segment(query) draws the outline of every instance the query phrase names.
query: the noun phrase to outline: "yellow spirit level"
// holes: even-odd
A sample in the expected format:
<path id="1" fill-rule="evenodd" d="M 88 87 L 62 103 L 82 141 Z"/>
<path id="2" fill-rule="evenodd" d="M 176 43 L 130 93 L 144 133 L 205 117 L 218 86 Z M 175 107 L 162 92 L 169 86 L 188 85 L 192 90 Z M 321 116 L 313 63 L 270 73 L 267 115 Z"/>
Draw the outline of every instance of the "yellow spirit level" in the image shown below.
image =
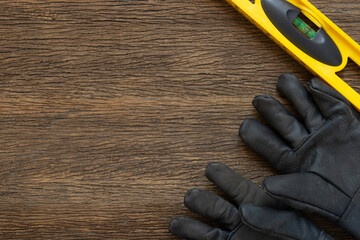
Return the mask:
<path id="1" fill-rule="evenodd" d="M 360 111 L 360 95 L 341 79 L 336 73 L 341 71 L 347 64 L 349 57 L 360 67 L 360 46 L 307 0 L 255 0 L 255 4 L 248 0 L 227 0 L 231 5 L 252 22 L 261 30 L 298 61 L 314 74 L 321 78 L 338 91 L 345 97 Z M 301 15 L 311 21 L 306 23 Z M 309 26 L 313 24 L 314 27 Z"/>

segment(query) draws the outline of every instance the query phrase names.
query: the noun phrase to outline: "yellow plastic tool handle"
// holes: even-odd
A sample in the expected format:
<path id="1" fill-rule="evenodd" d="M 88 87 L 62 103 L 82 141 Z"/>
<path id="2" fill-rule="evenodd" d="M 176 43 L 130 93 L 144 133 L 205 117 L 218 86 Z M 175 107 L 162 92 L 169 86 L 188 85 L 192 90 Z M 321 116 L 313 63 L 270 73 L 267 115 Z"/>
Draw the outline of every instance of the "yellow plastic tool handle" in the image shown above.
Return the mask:
<path id="1" fill-rule="evenodd" d="M 347 64 L 349 58 L 353 60 L 360 67 L 360 46 L 344 32 L 331 21 L 307 0 L 288 0 L 288 2 L 300 9 L 302 13 L 327 33 L 337 46 L 342 56 L 342 63 L 338 66 L 331 66 L 323 63 L 315 59 L 298 48 L 277 29 L 265 13 L 260 0 L 255 0 L 254 4 L 248 0 L 227 0 L 231 5 L 252 22 L 261 30 L 298 61 L 314 74 L 322 79 L 338 91 L 345 97 L 360 111 L 360 95 L 339 77 L 336 73 L 344 69 Z"/>

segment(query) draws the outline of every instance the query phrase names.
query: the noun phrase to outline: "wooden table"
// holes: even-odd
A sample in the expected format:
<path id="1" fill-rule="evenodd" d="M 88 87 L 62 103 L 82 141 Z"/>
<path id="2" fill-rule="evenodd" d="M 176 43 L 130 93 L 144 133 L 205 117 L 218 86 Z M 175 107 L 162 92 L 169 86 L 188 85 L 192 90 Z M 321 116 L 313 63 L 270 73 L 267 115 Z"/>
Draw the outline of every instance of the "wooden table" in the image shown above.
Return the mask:
<path id="1" fill-rule="evenodd" d="M 188 188 L 198 187 L 216 191 L 203 175 L 205 164 L 211 161 L 222 161 L 260 185 L 265 176 L 275 174 L 271 167 L 244 145 L 238 136 L 238 127 L 245 118 L 258 117 L 251 104 L 252 97 L 259 94 L 277 95 L 275 85 L 278 76 L 285 71 L 294 73 L 305 82 L 312 76 L 224 1 L 216 0 L 120 0 L 104 1 L 68 0 L 30 1 L 4 0 L 0 5 L 0 239 L 178 239 L 168 234 L 167 227 L 171 218 L 178 215 L 196 216 L 183 207 L 183 195 Z M 360 42 L 360 5 L 359 1 L 312 0 L 315 5 L 358 42 Z M 337 239 L 353 239 L 341 230 L 319 218 L 320 225 Z M 359 68 L 353 68 L 342 75 L 359 90 Z"/>

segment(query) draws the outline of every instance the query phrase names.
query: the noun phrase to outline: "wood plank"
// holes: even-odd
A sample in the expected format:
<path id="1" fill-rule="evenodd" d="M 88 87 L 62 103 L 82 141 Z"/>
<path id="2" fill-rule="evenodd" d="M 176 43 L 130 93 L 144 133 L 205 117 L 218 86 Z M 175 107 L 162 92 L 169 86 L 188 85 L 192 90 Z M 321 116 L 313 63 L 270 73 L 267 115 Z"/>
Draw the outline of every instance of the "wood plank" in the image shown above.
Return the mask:
<path id="1" fill-rule="evenodd" d="M 258 117 L 251 105 L 252 98 L 260 93 L 278 96 L 275 90 L 276 79 L 282 72 L 293 72 L 305 82 L 312 76 L 224 1 L 205 0 L 91 1 L 82 0 L 12 1 L 5 0 L 0 3 L 0 233 L 0 239 L 178 239 L 168 234 L 167 225 L 171 218 L 178 215 L 196 216 L 185 209 L 182 198 L 187 188 L 198 187 L 217 191 L 203 176 L 204 166 L 211 161 L 222 161 L 259 184 L 265 176 L 275 174 L 271 167 L 244 145 L 238 136 L 238 127 L 245 118 Z M 357 41 L 360 42 L 360 5 L 357 1 L 313 0 L 314 4 Z M 318 218 L 321 226 L 337 239 L 353 239 L 337 227 Z M 359 87 L 358 74 L 346 74 L 353 87 Z"/>

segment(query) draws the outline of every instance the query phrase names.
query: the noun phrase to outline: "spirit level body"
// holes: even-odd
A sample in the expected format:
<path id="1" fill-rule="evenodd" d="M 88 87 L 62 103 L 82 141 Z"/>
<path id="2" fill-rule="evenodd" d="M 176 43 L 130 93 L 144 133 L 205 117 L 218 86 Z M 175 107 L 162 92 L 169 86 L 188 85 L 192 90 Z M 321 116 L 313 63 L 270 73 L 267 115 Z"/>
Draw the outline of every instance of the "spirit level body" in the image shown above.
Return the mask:
<path id="1" fill-rule="evenodd" d="M 255 4 L 248 0 L 227 0 L 230 4 L 253 23 L 261 30 L 298 61 L 314 74 L 322 79 L 338 91 L 345 97 L 360 111 L 360 95 L 339 77 L 336 73 L 344 69 L 347 64 L 349 58 L 353 60 L 356 64 L 360 66 L 360 46 L 352 39 L 331 21 L 307 0 L 274 0 L 275 8 L 278 1 L 289 3 L 294 6 L 300 11 L 330 37 L 335 44 L 340 54 L 340 60 L 337 64 L 327 62 L 309 53 L 311 50 L 306 51 L 307 46 L 301 46 L 292 39 L 286 34 L 285 30 L 281 29 L 271 17 L 268 11 L 264 9 L 265 3 L 269 0 L 255 0 Z"/>

